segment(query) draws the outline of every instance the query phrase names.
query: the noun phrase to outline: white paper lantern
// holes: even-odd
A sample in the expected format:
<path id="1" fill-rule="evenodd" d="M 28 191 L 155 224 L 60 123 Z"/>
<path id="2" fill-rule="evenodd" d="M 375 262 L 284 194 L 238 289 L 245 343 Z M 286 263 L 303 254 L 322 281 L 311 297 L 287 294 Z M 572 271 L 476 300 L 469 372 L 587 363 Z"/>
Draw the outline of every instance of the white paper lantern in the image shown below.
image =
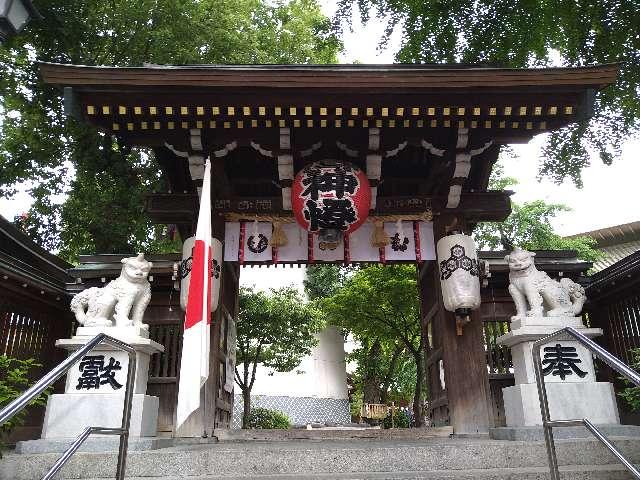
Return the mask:
<path id="1" fill-rule="evenodd" d="M 444 305 L 447 311 L 451 311 L 463 316 L 467 316 L 470 310 L 478 308 L 481 303 L 479 275 L 479 268 L 475 243 L 470 236 L 462 234 L 455 234 L 441 238 L 437 244 L 437 255 Z"/>
<path id="2" fill-rule="evenodd" d="M 192 251 L 196 237 L 189 237 L 183 242 L 182 257 L 182 261 L 179 270 L 179 274 L 181 279 L 180 288 L 180 302 L 182 310 L 186 310 L 191 272 L 192 258 Z M 218 307 L 219 302 L 223 254 L 222 249 L 222 243 L 218 240 L 212 237 L 211 241 L 212 251 L 212 272 L 211 295 L 211 312 L 215 312 Z"/>

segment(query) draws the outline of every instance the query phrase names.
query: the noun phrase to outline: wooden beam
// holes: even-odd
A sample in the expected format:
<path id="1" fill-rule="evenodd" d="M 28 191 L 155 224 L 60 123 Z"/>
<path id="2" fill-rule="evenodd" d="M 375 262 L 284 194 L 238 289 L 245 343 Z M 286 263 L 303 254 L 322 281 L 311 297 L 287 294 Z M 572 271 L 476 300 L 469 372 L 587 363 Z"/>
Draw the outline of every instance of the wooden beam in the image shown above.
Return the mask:
<path id="1" fill-rule="evenodd" d="M 463 193 L 458 207 L 454 209 L 447 209 L 446 213 L 456 213 L 465 217 L 469 222 L 490 221 L 502 221 L 511 213 L 510 196 L 511 192 L 492 191 L 486 192 Z M 183 224 L 193 222 L 197 213 L 198 197 L 194 194 L 156 193 L 147 196 L 145 210 L 152 220 L 157 223 Z M 411 197 L 400 196 L 396 197 L 379 197 L 377 207 L 371 215 L 397 215 L 422 213 L 430 208 L 435 216 L 445 211 L 447 196 L 419 196 Z M 212 208 L 215 214 L 233 213 L 290 215 L 282 209 L 282 197 L 234 197 L 225 199 L 213 199 Z"/>
<path id="2" fill-rule="evenodd" d="M 489 141 L 479 148 L 473 149 L 469 148 L 469 129 L 461 127 L 458 131 L 458 136 L 456 145 L 455 164 L 455 169 L 451 180 L 446 208 L 451 209 L 457 208 L 460 203 L 462 191 L 470 172 L 472 158 L 482 153 L 492 145 L 493 141 Z"/>
<path id="3" fill-rule="evenodd" d="M 379 183 L 381 177 L 382 157 L 382 153 L 380 150 L 380 128 L 370 128 L 369 131 L 368 150 L 366 158 L 366 174 L 368 179 L 372 182 L 371 191 L 371 210 L 375 210 L 377 206 L 378 183 Z"/>
<path id="4" fill-rule="evenodd" d="M 291 191 L 290 181 L 292 183 L 294 176 L 293 156 L 291 150 L 291 128 L 281 128 L 280 131 L 280 142 L 279 140 L 280 153 L 277 160 L 278 164 L 278 174 L 281 185 L 282 209 L 290 212 L 292 208 Z M 283 181 L 287 181 L 287 185 L 285 186 Z"/>

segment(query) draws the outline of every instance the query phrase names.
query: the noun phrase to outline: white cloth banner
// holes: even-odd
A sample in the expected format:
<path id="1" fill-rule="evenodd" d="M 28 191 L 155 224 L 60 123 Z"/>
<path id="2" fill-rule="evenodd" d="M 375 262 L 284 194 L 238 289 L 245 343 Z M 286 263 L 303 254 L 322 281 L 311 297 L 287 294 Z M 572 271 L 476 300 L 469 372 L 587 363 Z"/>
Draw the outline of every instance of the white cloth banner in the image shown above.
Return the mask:
<path id="1" fill-rule="evenodd" d="M 412 221 L 401 222 L 400 232 L 396 222 L 385 222 L 384 227 L 385 231 L 389 236 L 391 240 L 391 244 L 385 247 L 385 256 L 387 261 L 411 261 L 416 259 L 414 230 Z"/>
<path id="2" fill-rule="evenodd" d="M 297 223 L 290 223 L 286 224 L 281 224 L 282 228 L 288 240 L 287 245 L 282 247 L 278 248 L 278 262 L 287 262 L 306 261 L 308 254 L 308 235 L 306 231 L 301 228 Z"/>
<path id="3" fill-rule="evenodd" d="M 367 261 L 379 261 L 379 250 L 371 245 L 371 239 L 374 228 L 374 224 L 367 222 L 349 235 L 350 258 L 352 262 Z"/>
<path id="4" fill-rule="evenodd" d="M 243 262 L 257 262 L 270 263 L 272 259 L 271 237 L 272 231 L 271 223 L 258 221 L 257 236 L 254 231 L 254 222 L 244 222 L 245 232 L 243 247 Z M 402 238 L 394 239 L 398 229 L 396 222 L 388 222 L 383 225 L 393 243 L 384 249 L 386 262 L 416 261 L 415 237 L 413 221 L 402 221 Z M 278 248 L 278 262 L 308 262 L 308 233 L 296 223 L 281 224 L 287 239 L 287 245 Z M 349 235 L 349 261 L 354 262 L 380 262 L 380 250 L 370 245 L 374 226 L 371 222 L 367 222 Z M 234 262 L 239 261 L 241 254 L 239 243 L 241 230 L 239 222 L 227 222 L 225 226 L 225 237 L 224 260 Z M 419 231 L 421 260 L 436 260 L 432 222 L 417 222 Z M 313 235 L 313 260 L 319 262 L 343 262 L 345 258 L 345 247 L 343 238 L 335 250 L 320 250 L 318 235 Z M 250 236 L 254 236 L 252 249 L 262 251 L 255 253 L 249 248 Z M 268 243 L 266 247 L 260 235 L 264 236 Z M 260 239 L 263 243 L 259 244 Z"/>
<path id="5" fill-rule="evenodd" d="M 272 224 L 268 222 L 245 222 L 244 253 L 244 262 L 267 262 L 272 260 L 271 235 L 272 237 Z"/>
<path id="6" fill-rule="evenodd" d="M 419 222 L 420 241 L 420 245 L 422 260 L 436 260 L 436 248 L 434 239 L 433 226 L 433 222 Z"/>

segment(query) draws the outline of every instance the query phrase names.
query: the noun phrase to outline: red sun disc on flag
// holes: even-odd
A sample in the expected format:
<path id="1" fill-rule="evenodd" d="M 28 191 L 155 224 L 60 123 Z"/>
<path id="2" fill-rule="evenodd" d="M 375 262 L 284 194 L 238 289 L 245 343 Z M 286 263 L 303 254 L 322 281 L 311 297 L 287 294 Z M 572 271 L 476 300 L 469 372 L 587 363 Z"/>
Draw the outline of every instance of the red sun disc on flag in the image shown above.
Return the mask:
<path id="1" fill-rule="evenodd" d="M 306 230 L 312 232 L 329 229 L 333 229 L 346 233 L 350 233 L 357 229 L 366 219 L 369 213 L 371 202 L 371 189 L 365 173 L 359 168 L 351 163 L 333 160 L 323 160 L 307 166 L 296 175 L 292 187 L 292 207 L 297 222 Z"/>

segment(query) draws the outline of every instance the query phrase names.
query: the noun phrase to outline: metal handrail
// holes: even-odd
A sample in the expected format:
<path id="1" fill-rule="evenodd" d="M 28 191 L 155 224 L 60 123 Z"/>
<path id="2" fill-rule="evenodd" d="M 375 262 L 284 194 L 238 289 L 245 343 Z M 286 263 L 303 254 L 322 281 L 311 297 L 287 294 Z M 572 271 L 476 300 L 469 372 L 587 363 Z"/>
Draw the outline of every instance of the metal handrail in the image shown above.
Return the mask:
<path id="1" fill-rule="evenodd" d="M 106 344 L 126 352 L 129 357 L 126 386 L 125 390 L 122 423 L 120 428 L 94 427 L 88 427 L 82 432 L 45 475 L 41 480 L 49 480 L 59 471 L 92 433 L 119 435 L 120 439 L 116 473 L 116 480 L 124 480 L 132 404 L 136 366 L 136 352 L 131 346 L 104 333 L 100 333 L 50 371 L 30 388 L 0 411 L 0 425 L 9 420 L 28 405 L 31 401 L 42 393 L 52 384 L 60 378 L 85 355 L 95 348 L 98 344 Z"/>
<path id="2" fill-rule="evenodd" d="M 592 340 L 571 327 L 567 327 L 536 341 L 533 345 L 533 360 L 540 405 L 544 435 L 550 468 L 551 480 L 560 480 L 560 477 L 553 434 L 553 427 L 585 426 L 589 431 L 613 453 L 635 478 L 640 479 L 640 472 L 615 446 L 594 424 L 587 419 L 565 420 L 552 421 L 550 417 L 548 401 L 544 379 L 542 373 L 542 366 L 540 352 L 541 347 L 555 338 L 568 334 L 615 370 L 624 376 L 637 386 L 640 386 L 640 375 Z"/>

